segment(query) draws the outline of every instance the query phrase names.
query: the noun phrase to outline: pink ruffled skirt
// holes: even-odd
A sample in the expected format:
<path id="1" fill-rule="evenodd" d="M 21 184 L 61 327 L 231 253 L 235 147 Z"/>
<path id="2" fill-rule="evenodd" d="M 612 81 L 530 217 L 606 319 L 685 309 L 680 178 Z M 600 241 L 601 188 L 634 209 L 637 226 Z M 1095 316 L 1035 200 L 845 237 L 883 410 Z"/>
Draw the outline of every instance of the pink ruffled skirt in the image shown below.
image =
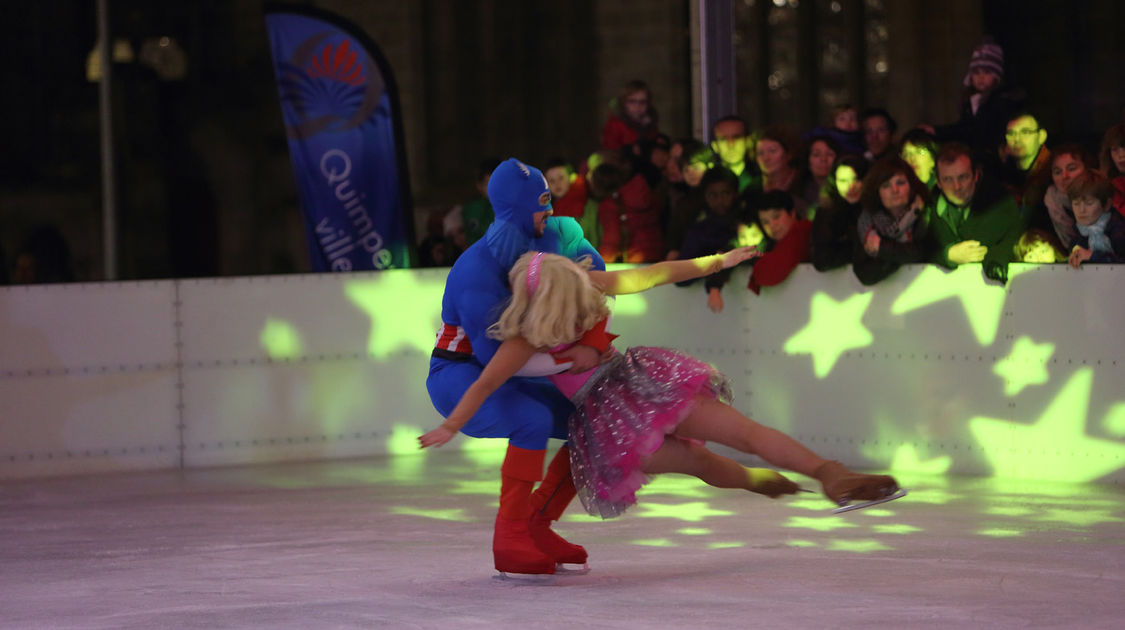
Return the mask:
<path id="1" fill-rule="evenodd" d="M 729 403 L 731 399 L 729 381 L 709 364 L 673 350 L 655 347 L 634 347 L 603 364 L 572 398 L 576 408 L 569 421 L 569 438 L 572 475 L 578 496 L 587 512 L 605 518 L 617 517 L 636 502 L 635 494 L 649 479 L 641 469 L 642 459 L 656 451 L 666 438 L 691 412 L 698 396 L 703 395 Z"/>

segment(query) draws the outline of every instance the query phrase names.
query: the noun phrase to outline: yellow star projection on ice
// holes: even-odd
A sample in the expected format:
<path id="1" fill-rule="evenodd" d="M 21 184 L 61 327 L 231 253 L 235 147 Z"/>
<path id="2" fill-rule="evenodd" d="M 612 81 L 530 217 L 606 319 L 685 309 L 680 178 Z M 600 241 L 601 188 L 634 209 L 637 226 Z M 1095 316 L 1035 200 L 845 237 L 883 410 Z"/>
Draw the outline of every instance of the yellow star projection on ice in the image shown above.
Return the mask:
<path id="1" fill-rule="evenodd" d="M 1018 422 L 977 416 L 969 421 L 969 428 L 979 443 L 998 477 L 1005 477 L 1081 483 L 1091 481 L 1125 466 L 1125 446 L 1111 441 L 1087 437 L 1085 429 L 1093 378 L 1092 368 L 1082 368 L 1073 375 L 1035 423 L 1028 426 Z"/>
<path id="2" fill-rule="evenodd" d="M 983 536 L 998 538 L 1018 537 L 1024 535 L 1024 531 L 1016 529 L 993 528 L 979 530 L 977 533 Z"/>
<path id="3" fill-rule="evenodd" d="M 1014 345 L 1009 356 L 997 362 L 992 371 L 1005 380 L 1005 395 L 1011 397 L 1016 395 L 1026 387 L 1030 385 L 1040 385 L 1049 382 L 1049 376 L 1046 365 L 1054 351 L 1055 347 L 1052 343 L 1037 344 L 1027 336 L 1018 339 Z"/>
<path id="4" fill-rule="evenodd" d="M 842 528 L 850 528 L 858 526 L 837 516 L 825 517 L 801 517 L 793 516 L 784 525 L 785 527 L 796 528 L 811 529 L 824 532 Z"/>
<path id="5" fill-rule="evenodd" d="M 459 443 L 459 447 L 465 459 L 480 467 L 491 468 L 498 470 L 506 454 L 508 443 L 507 438 L 469 438 L 459 434 L 459 438 L 455 438 Z"/>
<path id="6" fill-rule="evenodd" d="M 829 373 L 840 356 L 849 349 L 869 346 L 874 338 L 861 321 L 875 293 L 870 292 L 857 294 L 839 303 L 826 294 L 819 292 L 812 298 L 810 322 L 785 342 L 783 350 L 789 354 L 811 354 L 813 358 L 814 372 L 817 378 L 824 378 Z"/>
<path id="7" fill-rule="evenodd" d="M 438 520 L 453 521 L 471 521 L 461 508 L 428 510 L 410 507 L 393 507 L 390 511 L 394 514 L 420 517 Z"/>
<path id="8" fill-rule="evenodd" d="M 728 516 L 734 513 L 710 508 L 706 502 L 693 502 L 678 504 L 663 504 L 648 502 L 650 503 L 642 503 L 637 506 L 642 512 L 640 516 L 648 518 L 672 518 L 689 522 L 700 522 L 712 516 Z"/>
<path id="9" fill-rule="evenodd" d="M 832 540 L 826 549 L 833 551 L 842 551 L 856 553 L 868 553 L 876 551 L 881 551 L 892 550 L 893 548 L 875 540 Z"/>
<path id="10" fill-rule="evenodd" d="M 1083 507 L 1079 509 L 1049 508 L 1045 514 L 1031 517 L 1035 520 L 1044 521 L 1063 522 L 1074 526 L 1085 527 L 1106 522 L 1119 522 L 1123 519 L 1111 515 L 1108 509 L 1092 509 Z"/>
<path id="11" fill-rule="evenodd" d="M 714 494 L 713 489 L 695 477 L 664 475 L 655 477 L 637 493 L 645 497 L 653 495 L 677 496 L 691 498 L 705 498 Z"/>
<path id="12" fill-rule="evenodd" d="M 978 342 L 983 346 L 988 346 L 994 341 L 999 325 L 1006 296 L 1004 287 L 985 283 L 979 265 L 963 265 L 952 271 L 944 270 L 935 265 L 927 265 L 912 283 L 896 300 L 892 306 L 892 314 L 900 315 L 952 297 L 959 299 Z"/>
<path id="13" fill-rule="evenodd" d="M 345 294 L 351 302 L 368 315 L 371 321 L 371 328 L 367 345 L 368 354 L 380 359 L 385 358 L 397 350 L 414 348 L 427 354 L 432 348 L 440 321 L 440 307 L 444 285 L 444 277 L 435 274 L 432 278 L 407 270 L 389 270 L 380 272 L 373 277 L 346 282 L 344 286 Z"/>
<path id="14" fill-rule="evenodd" d="M 489 497 L 496 496 L 500 488 L 500 483 L 498 478 L 489 480 L 465 480 L 459 479 L 454 481 L 456 487 L 447 491 L 451 494 L 468 495 L 483 495 Z"/>

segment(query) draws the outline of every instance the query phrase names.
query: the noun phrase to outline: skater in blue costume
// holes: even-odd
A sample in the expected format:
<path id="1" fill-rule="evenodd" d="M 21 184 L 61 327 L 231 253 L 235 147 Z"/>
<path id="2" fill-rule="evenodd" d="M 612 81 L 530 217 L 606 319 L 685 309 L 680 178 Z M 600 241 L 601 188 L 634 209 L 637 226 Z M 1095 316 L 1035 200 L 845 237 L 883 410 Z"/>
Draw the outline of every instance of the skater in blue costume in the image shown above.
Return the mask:
<path id="1" fill-rule="evenodd" d="M 550 523 L 558 519 L 575 494 L 566 444 L 551 461 L 544 478 L 543 469 L 548 438 L 567 439 L 568 418 L 575 408 L 545 376 L 568 366 L 557 362 L 565 358 L 573 371 L 584 371 L 596 365 L 610 345 L 602 323 L 565 353 L 536 356 L 514 377 L 502 384 L 460 432 L 472 437 L 509 438 L 509 444 L 501 470 L 500 504 L 492 540 L 495 568 L 503 572 L 529 574 L 554 574 L 557 563 L 585 564 L 587 555 L 583 547 L 569 543 L 550 529 Z M 449 414 L 495 353 L 501 342 L 486 336 L 487 328 L 495 322 L 511 296 L 507 273 L 518 258 L 527 251 L 542 251 L 572 258 L 590 256 L 596 269 L 604 269 L 604 263 L 573 218 L 553 217 L 547 183 L 540 171 L 513 158 L 500 164 L 491 175 L 487 190 L 496 218 L 483 237 L 461 254 L 448 276 L 442 303 L 442 325 L 432 357 L 426 386 L 434 406 L 443 417 Z"/>

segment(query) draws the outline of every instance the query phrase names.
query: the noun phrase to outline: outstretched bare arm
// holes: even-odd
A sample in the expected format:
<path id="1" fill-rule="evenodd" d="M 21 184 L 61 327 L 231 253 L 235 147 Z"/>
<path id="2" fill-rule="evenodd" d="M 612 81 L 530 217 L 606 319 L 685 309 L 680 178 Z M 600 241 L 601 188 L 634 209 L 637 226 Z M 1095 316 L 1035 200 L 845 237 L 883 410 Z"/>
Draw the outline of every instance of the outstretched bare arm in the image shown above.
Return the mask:
<path id="1" fill-rule="evenodd" d="M 593 283 L 607 294 L 614 295 L 636 293 L 664 284 L 679 282 L 701 277 L 732 267 L 744 261 L 761 255 L 755 247 L 740 247 L 724 253 L 687 260 L 664 261 L 636 268 L 613 271 L 600 271 L 592 270 L 588 272 Z"/>
<path id="2" fill-rule="evenodd" d="M 445 444 L 470 420 L 489 396 L 520 369 L 537 350 L 534 346 L 521 337 L 514 337 L 503 342 L 476 380 L 466 391 L 454 409 L 443 423 L 437 428 L 419 437 L 421 448 Z"/>

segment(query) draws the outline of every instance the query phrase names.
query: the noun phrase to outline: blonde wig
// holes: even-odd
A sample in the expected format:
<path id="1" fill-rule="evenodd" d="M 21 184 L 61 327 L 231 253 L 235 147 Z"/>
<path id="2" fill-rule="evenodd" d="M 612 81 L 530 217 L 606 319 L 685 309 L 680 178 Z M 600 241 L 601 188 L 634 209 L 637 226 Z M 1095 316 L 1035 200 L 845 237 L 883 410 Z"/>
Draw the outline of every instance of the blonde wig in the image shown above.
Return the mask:
<path id="1" fill-rule="evenodd" d="M 538 252 L 529 252 L 518 259 L 508 276 L 513 296 L 496 324 L 489 327 L 488 336 L 502 340 L 522 335 L 533 346 L 549 348 L 577 340 L 584 332 L 609 315 L 604 294 L 592 284 L 586 271 L 591 267 L 590 259 L 585 257 L 576 262 L 562 256 L 543 253 L 538 260 L 537 285 L 532 281 L 533 291 L 529 291 L 528 272 Z"/>

